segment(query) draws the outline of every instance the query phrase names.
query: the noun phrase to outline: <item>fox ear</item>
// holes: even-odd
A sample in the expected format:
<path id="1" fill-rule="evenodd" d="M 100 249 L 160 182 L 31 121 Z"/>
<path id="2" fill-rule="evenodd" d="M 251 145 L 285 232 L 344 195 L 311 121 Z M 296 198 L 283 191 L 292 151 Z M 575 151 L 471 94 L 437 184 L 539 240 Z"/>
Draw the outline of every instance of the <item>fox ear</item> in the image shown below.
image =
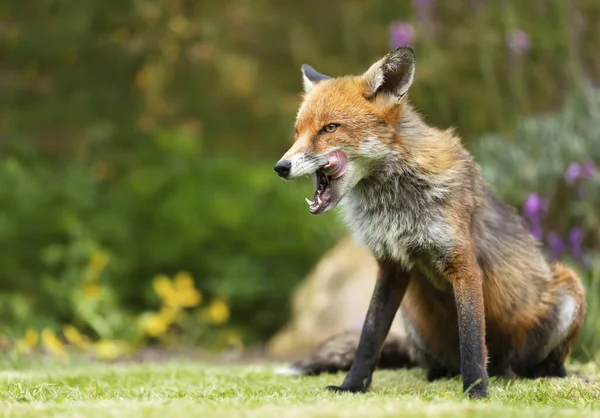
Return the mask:
<path id="1" fill-rule="evenodd" d="M 303 75 L 303 83 L 305 92 L 307 93 L 311 90 L 314 85 L 320 81 L 332 78 L 328 76 L 317 72 L 314 68 L 307 64 L 303 64 L 301 68 Z"/>
<path id="2" fill-rule="evenodd" d="M 413 49 L 405 46 L 393 50 L 380 60 L 372 65 L 364 74 L 363 78 L 365 82 L 368 98 L 372 98 L 381 93 L 386 93 L 391 94 L 399 101 L 405 96 L 413 81 L 415 69 L 415 55 Z"/>

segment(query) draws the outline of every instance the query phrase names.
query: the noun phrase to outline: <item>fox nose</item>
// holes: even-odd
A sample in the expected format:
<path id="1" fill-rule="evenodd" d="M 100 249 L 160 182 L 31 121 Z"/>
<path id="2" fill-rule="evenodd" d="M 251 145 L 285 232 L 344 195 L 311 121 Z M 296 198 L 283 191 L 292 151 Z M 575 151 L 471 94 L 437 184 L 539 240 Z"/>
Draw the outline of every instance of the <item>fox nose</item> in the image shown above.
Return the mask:
<path id="1" fill-rule="evenodd" d="M 286 178 L 289 174 L 291 170 L 292 165 L 291 161 L 287 160 L 283 160 L 278 162 L 275 164 L 274 169 L 279 176 L 283 178 Z"/>

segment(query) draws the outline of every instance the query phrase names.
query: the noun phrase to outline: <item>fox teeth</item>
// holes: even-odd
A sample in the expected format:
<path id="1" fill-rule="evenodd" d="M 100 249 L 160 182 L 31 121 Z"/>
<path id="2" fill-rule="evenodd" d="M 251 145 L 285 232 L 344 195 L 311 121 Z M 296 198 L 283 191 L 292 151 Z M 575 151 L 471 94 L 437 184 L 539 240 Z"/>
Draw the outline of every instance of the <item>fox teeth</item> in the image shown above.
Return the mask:
<path id="1" fill-rule="evenodd" d="M 322 201 L 320 197 L 318 195 L 317 197 L 317 201 L 320 206 L 322 203 Z"/>
<path id="2" fill-rule="evenodd" d="M 312 205 L 312 201 L 307 198 L 305 198 L 305 200 L 310 207 Z"/>

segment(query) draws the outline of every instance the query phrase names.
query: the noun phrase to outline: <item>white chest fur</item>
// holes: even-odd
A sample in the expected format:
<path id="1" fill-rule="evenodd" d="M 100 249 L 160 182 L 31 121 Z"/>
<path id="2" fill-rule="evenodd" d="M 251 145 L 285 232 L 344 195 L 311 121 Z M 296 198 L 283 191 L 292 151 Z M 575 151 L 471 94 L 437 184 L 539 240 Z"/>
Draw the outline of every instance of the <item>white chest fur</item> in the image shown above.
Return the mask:
<path id="1" fill-rule="evenodd" d="M 396 193 L 380 193 L 374 190 L 369 193 L 359 190 L 353 190 L 345 196 L 341 203 L 345 220 L 355 240 L 367 248 L 378 258 L 389 258 L 399 262 L 406 268 L 411 268 L 413 263 L 410 256 L 416 250 L 426 250 L 434 248 L 443 248 L 451 245 L 454 234 L 452 228 L 446 221 L 440 208 L 434 205 L 426 206 L 428 196 L 419 196 L 424 201 L 416 201 L 414 196 L 406 196 Z"/>
<path id="2" fill-rule="evenodd" d="M 410 260 L 408 254 L 408 250 L 410 243 L 410 219 L 400 214 L 395 218 L 391 218 L 387 211 L 368 210 L 361 201 L 360 197 L 350 193 L 342 202 L 344 219 L 353 237 L 357 242 L 370 250 L 376 257 L 381 258 L 389 257 L 400 262 L 406 267 L 410 266 Z"/>

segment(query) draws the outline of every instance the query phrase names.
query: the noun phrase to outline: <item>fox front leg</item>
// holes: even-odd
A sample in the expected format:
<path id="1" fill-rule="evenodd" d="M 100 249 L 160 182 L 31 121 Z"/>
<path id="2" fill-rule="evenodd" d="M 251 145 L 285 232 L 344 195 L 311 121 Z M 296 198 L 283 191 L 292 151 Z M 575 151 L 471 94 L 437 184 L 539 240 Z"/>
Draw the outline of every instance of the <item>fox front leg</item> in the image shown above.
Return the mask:
<path id="1" fill-rule="evenodd" d="M 487 350 L 485 343 L 485 321 L 482 273 L 471 248 L 459 248 L 445 262 L 444 271 L 453 288 L 457 312 L 460 351 L 461 371 L 463 382 L 463 391 L 468 392 L 470 398 L 487 398 L 488 377 L 486 367 Z"/>
<path id="2" fill-rule="evenodd" d="M 341 386 L 330 386 L 326 388 L 333 391 L 354 392 L 366 392 L 371 382 L 373 373 L 378 361 L 384 341 L 390 329 L 391 325 L 405 293 L 411 276 L 398 263 L 389 261 L 379 261 L 379 274 L 364 323 L 354 361 L 351 366 L 349 371 Z"/>

